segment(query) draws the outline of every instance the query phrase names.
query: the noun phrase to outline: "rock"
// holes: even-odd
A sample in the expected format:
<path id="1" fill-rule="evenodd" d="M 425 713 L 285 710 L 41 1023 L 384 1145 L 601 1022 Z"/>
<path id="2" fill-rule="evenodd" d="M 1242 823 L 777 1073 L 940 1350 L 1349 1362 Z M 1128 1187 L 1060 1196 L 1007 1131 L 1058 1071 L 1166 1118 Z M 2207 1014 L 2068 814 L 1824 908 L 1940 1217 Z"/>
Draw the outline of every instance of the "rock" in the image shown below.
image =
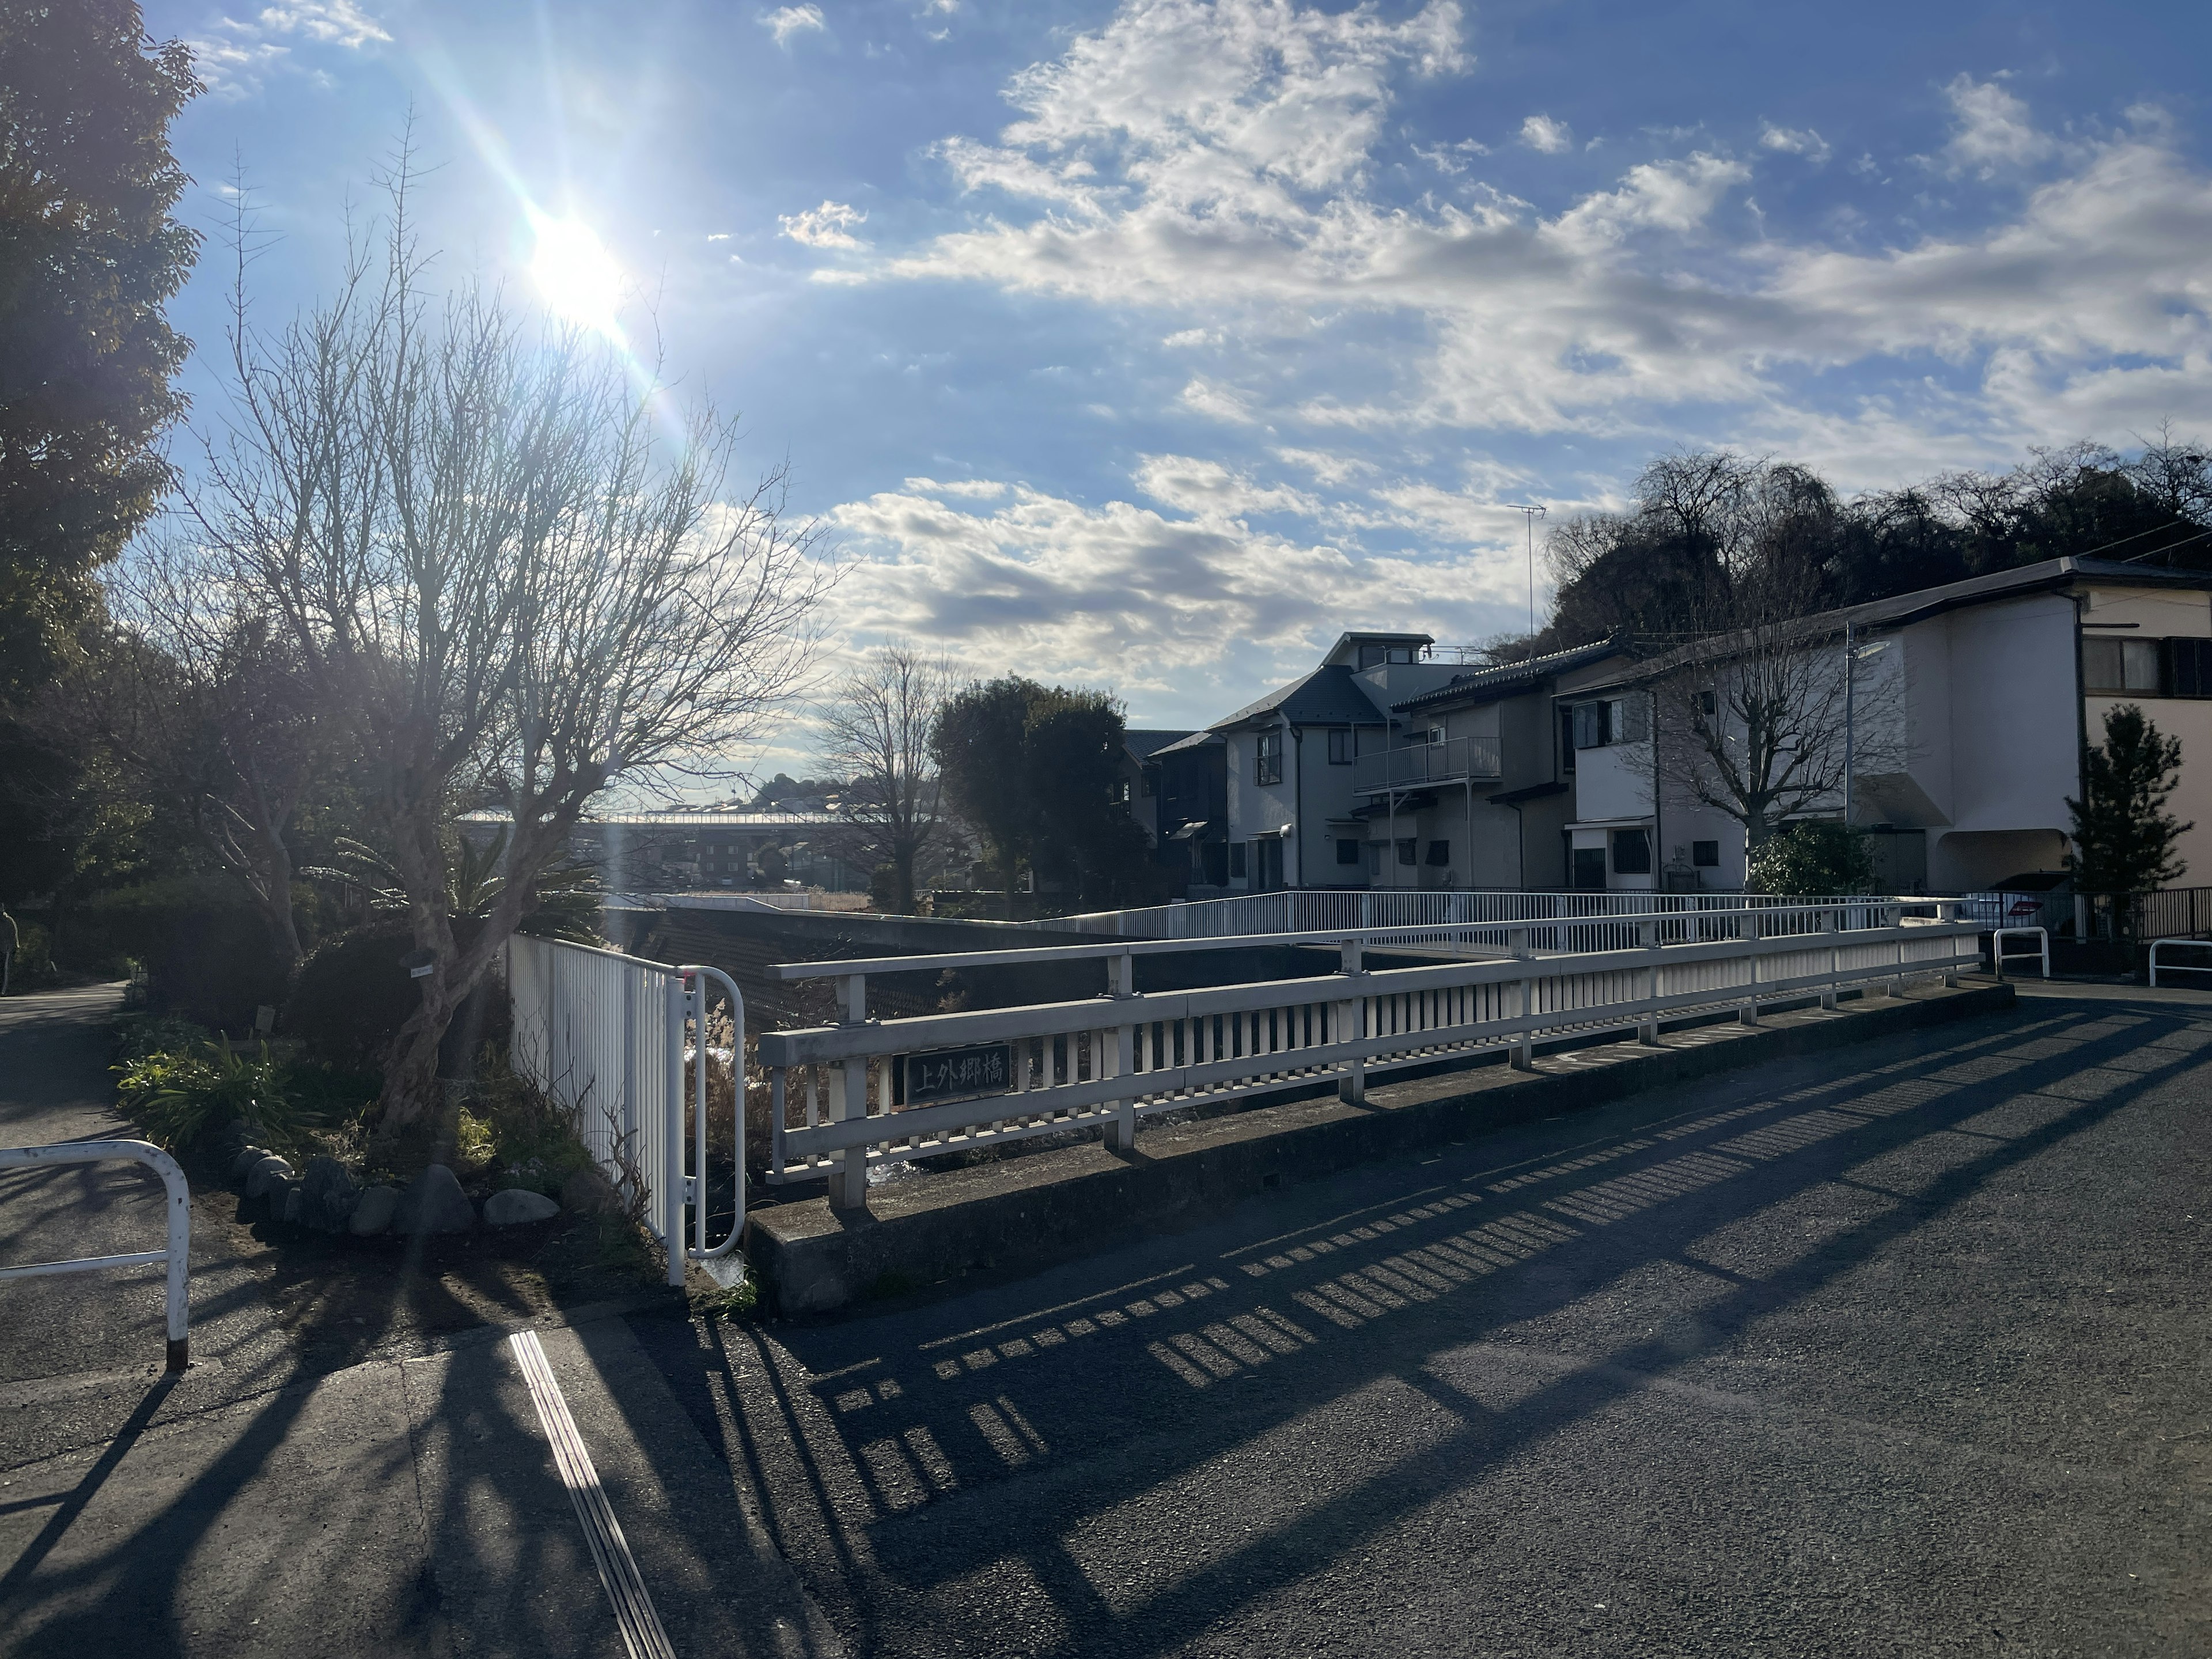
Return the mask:
<path id="1" fill-rule="evenodd" d="M 424 1234 L 467 1231 L 475 1226 L 476 1212 L 451 1170 L 441 1164 L 429 1164 L 403 1193 L 395 1211 L 393 1228 L 403 1234 Z"/>
<path id="2" fill-rule="evenodd" d="M 272 1155 L 267 1149 L 252 1144 L 248 1144 L 240 1150 L 233 1159 L 231 1169 L 231 1176 L 234 1181 L 243 1179 L 260 1159 Z"/>
<path id="3" fill-rule="evenodd" d="M 244 1194 L 248 1200 L 266 1196 L 277 1182 L 289 1182 L 293 1171 L 286 1159 L 273 1154 L 266 1154 L 247 1170 Z"/>
<path id="4" fill-rule="evenodd" d="M 299 1219 L 301 1224 L 325 1232 L 344 1231 L 360 1196 L 351 1176 L 339 1159 L 323 1154 L 309 1160 L 300 1182 L 303 1197 Z"/>
<path id="5" fill-rule="evenodd" d="M 380 1184 L 359 1192 L 356 1202 L 347 1224 L 348 1230 L 356 1237 L 368 1237 L 385 1232 L 392 1224 L 401 1194 L 399 1188 Z"/>
<path id="6" fill-rule="evenodd" d="M 307 1194 L 303 1184 L 289 1183 L 283 1190 L 281 1206 L 276 1190 L 272 1188 L 270 1196 L 272 1218 L 277 1218 L 292 1224 L 301 1224 Z"/>
<path id="7" fill-rule="evenodd" d="M 619 1213 L 624 1207 L 620 1193 L 603 1174 L 596 1169 L 584 1169 L 573 1173 L 562 1185 L 560 1200 L 561 1207 L 579 1213 Z"/>
<path id="8" fill-rule="evenodd" d="M 556 1201 L 542 1194 L 526 1188 L 507 1188 L 492 1194 L 484 1203 L 483 1218 L 488 1225 L 504 1227 L 543 1221 L 559 1214 L 561 1206 Z"/>

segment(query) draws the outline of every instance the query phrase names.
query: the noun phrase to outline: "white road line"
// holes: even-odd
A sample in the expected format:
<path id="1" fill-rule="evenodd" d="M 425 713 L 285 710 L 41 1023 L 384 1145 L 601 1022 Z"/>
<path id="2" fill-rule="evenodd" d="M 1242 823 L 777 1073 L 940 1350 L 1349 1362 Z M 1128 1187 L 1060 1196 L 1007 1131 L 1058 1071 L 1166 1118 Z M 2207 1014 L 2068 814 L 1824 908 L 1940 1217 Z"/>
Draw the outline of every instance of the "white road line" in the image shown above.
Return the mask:
<path id="1" fill-rule="evenodd" d="M 578 1516 L 631 1659 L 674 1659 L 673 1648 L 645 1589 L 635 1559 L 617 1522 L 535 1331 L 523 1331 L 507 1340 L 527 1385 L 554 1453 L 559 1473 Z"/>

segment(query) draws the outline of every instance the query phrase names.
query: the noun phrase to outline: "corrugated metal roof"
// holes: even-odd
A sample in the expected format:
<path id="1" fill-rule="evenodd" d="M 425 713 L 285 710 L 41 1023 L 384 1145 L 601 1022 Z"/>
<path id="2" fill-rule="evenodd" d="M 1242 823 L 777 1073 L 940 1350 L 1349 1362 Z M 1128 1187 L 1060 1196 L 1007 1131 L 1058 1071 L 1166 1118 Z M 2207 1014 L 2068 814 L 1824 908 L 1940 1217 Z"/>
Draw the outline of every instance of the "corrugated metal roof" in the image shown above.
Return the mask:
<path id="1" fill-rule="evenodd" d="M 1492 695 L 1506 695 L 1519 688 L 1522 682 L 1530 682 L 1595 661 L 1627 650 L 1626 641 L 1618 637 L 1457 676 L 1447 685 L 1395 705 L 1399 711 L 1436 706 L 1461 699 Z"/>

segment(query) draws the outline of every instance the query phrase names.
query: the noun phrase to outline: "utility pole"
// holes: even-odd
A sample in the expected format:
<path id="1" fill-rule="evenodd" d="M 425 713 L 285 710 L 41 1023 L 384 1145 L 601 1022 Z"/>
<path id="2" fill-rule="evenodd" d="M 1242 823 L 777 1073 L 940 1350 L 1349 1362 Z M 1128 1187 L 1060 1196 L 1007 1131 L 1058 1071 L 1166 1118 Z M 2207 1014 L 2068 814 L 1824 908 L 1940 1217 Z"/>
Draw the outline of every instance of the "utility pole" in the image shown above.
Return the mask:
<path id="1" fill-rule="evenodd" d="M 1844 635 L 1845 710 L 1843 822 L 1847 829 L 1852 823 L 1855 759 L 1855 714 L 1854 698 L 1855 679 L 1855 623 L 1846 620 Z"/>
<path id="2" fill-rule="evenodd" d="M 1528 586 L 1528 619 L 1527 632 L 1530 641 L 1529 653 L 1533 659 L 1535 630 L 1534 618 L 1534 574 L 1533 528 L 1536 520 L 1547 515 L 1547 507 L 1540 505 L 1506 503 L 1501 505 L 1508 510 L 1520 511 L 1523 515 L 1527 528 Z"/>

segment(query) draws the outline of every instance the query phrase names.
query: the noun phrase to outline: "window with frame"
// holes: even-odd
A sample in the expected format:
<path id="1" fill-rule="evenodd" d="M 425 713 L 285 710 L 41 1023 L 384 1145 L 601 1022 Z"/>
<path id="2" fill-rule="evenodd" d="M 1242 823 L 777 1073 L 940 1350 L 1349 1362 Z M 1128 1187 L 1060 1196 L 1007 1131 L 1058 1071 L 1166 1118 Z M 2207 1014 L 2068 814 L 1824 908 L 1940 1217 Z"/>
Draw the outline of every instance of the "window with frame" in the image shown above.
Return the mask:
<path id="1" fill-rule="evenodd" d="M 1328 760 L 1329 764 L 1346 765 L 1352 763 L 1356 754 L 1356 730 L 1352 728 L 1330 728 L 1328 734 Z"/>
<path id="2" fill-rule="evenodd" d="M 1604 890 L 1607 886 L 1607 854 L 1604 847 L 1575 848 L 1571 854 L 1571 883 L 1576 890 Z"/>
<path id="3" fill-rule="evenodd" d="M 1716 868 L 1720 864 L 1718 839 L 1707 840 L 1694 840 L 1692 844 L 1692 866 L 1700 868 Z"/>
<path id="4" fill-rule="evenodd" d="M 2084 638 L 2081 646 L 2084 688 L 2091 692 L 2159 694 L 2161 689 L 2160 641 L 2154 639 Z"/>
<path id="5" fill-rule="evenodd" d="M 1395 841 L 1395 853 L 1397 864 L 1402 866 L 1415 866 L 1418 856 L 1418 837 L 1401 837 Z"/>
<path id="6" fill-rule="evenodd" d="M 1255 782 L 1261 785 L 1279 784 L 1282 780 L 1282 732 L 1276 731 L 1258 733 L 1255 748 Z"/>
<path id="7" fill-rule="evenodd" d="M 1574 710 L 1571 706 L 1559 709 L 1560 772 L 1564 775 L 1572 775 L 1576 769 L 1577 743 L 1575 739 L 1576 724 Z"/>
<path id="8" fill-rule="evenodd" d="M 1243 878 L 1247 872 L 1247 846 L 1243 842 L 1228 843 L 1227 853 L 1227 874 L 1231 880 Z"/>
<path id="9" fill-rule="evenodd" d="M 1428 866 L 1439 867 L 1447 866 L 1450 863 L 1449 841 L 1444 839 L 1430 840 L 1426 851 L 1425 862 Z"/>
<path id="10" fill-rule="evenodd" d="M 1619 874 L 1648 875 L 1651 869 L 1650 833 L 1645 828 L 1616 830 L 1611 836 L 1613 872 Z"/>
<path id="11" fill-rule="evenodd" d="M 1335 862 L 1340 866 L 1356 866 L 1363 861 L 1363 843 L 1356 838 L 1337 838 L 1335 842 Z"/>

